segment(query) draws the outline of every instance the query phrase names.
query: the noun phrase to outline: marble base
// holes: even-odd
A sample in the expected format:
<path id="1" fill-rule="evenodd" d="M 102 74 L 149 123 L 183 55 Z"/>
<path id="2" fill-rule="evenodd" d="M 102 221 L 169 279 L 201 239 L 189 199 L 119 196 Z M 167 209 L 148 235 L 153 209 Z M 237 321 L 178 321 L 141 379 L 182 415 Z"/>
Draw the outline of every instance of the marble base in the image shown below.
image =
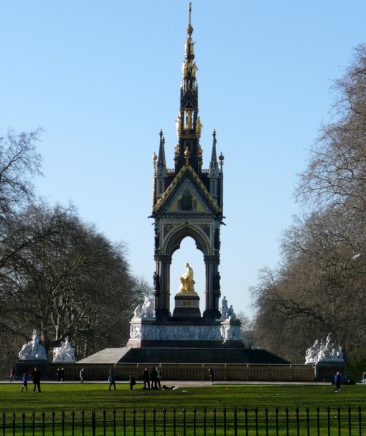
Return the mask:
<path id="1" fill-rule="evenodd" d="M 195 343 L 198 347 L 200 343 L 207 345 L 210 343 L 214 344 L 237 343 L 241 343 L 240 334 L 240 321 L 234 320 L 215 321 L 209 324 L 198 323 L 194 325 L 194 320 L 187 324 L 187 320 L 181 324 L 177 321 L 173 323 L 159 324 L 154 321 L 142 320 L 137 318 L 132 320 L 130 324 L 130 338 L 127 344 L 128 347 L 140 347 L 144 345 L 154 343 L 157 347 L 160 343 L 169 342 L 173 342 L 178 346 L 181 344 L 186 346 L 188 342 Z"/>

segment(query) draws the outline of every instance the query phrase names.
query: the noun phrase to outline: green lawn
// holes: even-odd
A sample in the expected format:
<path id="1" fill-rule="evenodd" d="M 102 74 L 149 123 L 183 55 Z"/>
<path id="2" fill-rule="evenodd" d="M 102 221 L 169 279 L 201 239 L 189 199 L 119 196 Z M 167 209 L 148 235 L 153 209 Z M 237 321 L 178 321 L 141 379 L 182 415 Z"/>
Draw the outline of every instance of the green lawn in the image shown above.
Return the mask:
<path id="1" fill-rule="evenodd" d="M 366 385 L 355 385 L 343 386 L 341 392 L 335 394 L 334 389 L 331 385 L 217 385 L 205 387 L 187 387 L 164 391 L 144 391 L 138 383 L 131 392 L 126 384 L 117 384 L 117 391 L 108 391 L 108 384 L 42 384 L 42 393 L 32 393 L 33 384 L 30 384 L 28 392 L 21 392 L 21 385 L 16 383 L 0 385 L 0 411 L 19 412 L 24 411 L 83 410 L 123 408 L 130 409 L 135 408 L 160 409 L 165 408 L 190 409 L 197 408 L 218 409 L 238 407 L 257 408 L 285 408 L 348 407 L 364 406 L 366 402 Z"/>
<path id="2" fill-rule="evenodd" d="M 0 435 L 63 435 L 68 434 L 79 435 L 120 435 L 129 436 L 152 435 L 207 435 L 300 435 L 351 435 L 366 434 L 366 385 L 343 386 L 341 392 L 335 393 L 332 385 L 216 385 L 204 387 L 187 387 L 164 391 L 144 391 L 138 384 L 132 392 L 126 384 L 119 384 L 116 391 L 108 391 L 108 384 L 42 384 L 42 393 L 32 393 L 32 384 L 29 391 L 22 393 L 20 383 L 0 385 Z"/>

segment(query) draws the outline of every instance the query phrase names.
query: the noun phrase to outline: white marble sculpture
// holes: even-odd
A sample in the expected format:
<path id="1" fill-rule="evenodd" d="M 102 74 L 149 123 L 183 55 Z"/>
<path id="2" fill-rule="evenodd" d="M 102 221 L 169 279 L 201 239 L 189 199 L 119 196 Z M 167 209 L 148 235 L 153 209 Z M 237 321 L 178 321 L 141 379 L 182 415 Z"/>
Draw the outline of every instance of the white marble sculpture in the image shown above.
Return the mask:
<path id="1" fill-rule="evenodd" d="M 33 330 L 32 340 L 27 343 L 23 345 L 18 355 L 20 360 L 48 360 L 47 354 L 45 349 L 41 342 L 36 330 Z"/>
<path id="2" fill-rule="evenodd" d="M 228 303 L 226 297 L 224 296 L 222 300 L 221 313 L 221 320 L 231 319 L 232 320 L 236 320 L 236 315 L 234 311 L 233 306 L 228 307 Z"/>
<path id="3" fill-rule="evenodd" d="M 313 345 L 306 350 L 305 364 L 316 364 L 320 362 L 328 361 L 343 362 L 344 358 L 341 346 L 336 346 L 332 341 L 330 332 L 327 337 L 325 343 L 322 339 L 319 343 L 319 340 L 316 340 Z"/>
<path id="4" fill-rule="evenodd" d="M 55 347 L 53 350 L 53 363 L 72 363 L 76 362 L 74 349 L 69 340 L 67 336 L 65 340 L 63 343 L 62 342 L 60 347 Z"/>
<path id="5" fill-rule="evenodd" d="M 230 322 L 231 318 L 228 318 L 228 319 L 222 322 L 221 325 L 221 339 L 223 342 L 230 341 L 236 341 L 240 340 L 240 326 L 239 324 L 235 324 Z"/>
<path id="6" fill-rule="evenodd" d="M 134 311 L 134 315 L 133 319 L 138 319 L 151 320 L 155 319 L 155 307 L 154 296 L 146 296 L 142 305 L 138 305 L 135 309 Z"/>
<path id="7" fill-rule="evenodd" d="M 314 344 L 306 350 L 305 363 L 305 364 L 316 363 L 317 361 L 318 355 L 320 348 L 320 344 L 318 340 L 315 340 Z"/>

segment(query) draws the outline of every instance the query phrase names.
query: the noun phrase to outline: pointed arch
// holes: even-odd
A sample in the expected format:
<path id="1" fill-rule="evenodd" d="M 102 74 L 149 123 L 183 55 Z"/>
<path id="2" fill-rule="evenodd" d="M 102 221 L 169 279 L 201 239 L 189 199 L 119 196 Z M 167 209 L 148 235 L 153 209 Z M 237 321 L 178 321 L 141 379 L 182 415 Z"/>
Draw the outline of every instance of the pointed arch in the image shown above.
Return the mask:
<path id="1" fill-rule="evenodd" d="M 187 237 L 191 237 L 195 242 L 197 249 L 201 251 L 204 256 L 208 255 L 210 250 L 210 242 L 207 236 L 198 228 L 194 226 L 189 225 L 185 225 L 180 227 L 173 233 L 170 236 L 165 242 L 164 251 L 166 255 L 172 256 L 176 250 L 179 250 L 182 240 Z"/>

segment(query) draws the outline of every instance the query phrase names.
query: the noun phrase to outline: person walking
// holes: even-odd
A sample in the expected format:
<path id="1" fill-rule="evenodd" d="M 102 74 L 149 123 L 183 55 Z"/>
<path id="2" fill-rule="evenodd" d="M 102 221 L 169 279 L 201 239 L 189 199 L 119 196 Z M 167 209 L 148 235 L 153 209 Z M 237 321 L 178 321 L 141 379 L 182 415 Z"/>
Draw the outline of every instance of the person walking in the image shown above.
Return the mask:
<path id="1" fill-rule="evenodd" d="M 209 370 L 209 377 L 212 384 L 214 381 L 214 371 L 212 367 L 210 367 Z"/>
<path id="2" fill-rule="evenodd" d="M 144 384 L 143 389 L 147 389 L 150 390 L 150 381 L 149 372 L 147 368 L 145 368 L 143 374 L 143 382 Z"/>
<path id="3" fill-rule="evenodd" d="M 80 381 L 82 384 L 84 381 L 85 376 L 85 372 L 84 368 L 81 368 L 79 375 Z"/>
<path id="4" fill-rule="evenodd" d="M 341 388 L 341 375 L 339 371 L 338 370 L 335 376 L 335 388 L 336 386 L 335 392 L 339 392 Z"/>
<path id="5" fill-rule="evenodd" d="M 113 366 L 109 371 L 108 382 L 109 380 L 109 390 L 111 390 L 112 385 L 114 388 L 114 390 L 116 390 L 116 386 L 115 382 L 116 380 L 115 369 Z"/>
<path id="6" fill-rule="evenodd" d="M 24 372 L 22 378 L 22 385 L 21 392 L 23 392 L 25 390 L 27 393 L 28 376 L 26 372 Z"/>
<path id="7" fill-rule="evenodd" d="M 161 371 L 159 367 L 157 369 L 157 388 L 160 389 L 161 389 Z"/>
<path id="8" fill-rule="evenodd" d="M 41 392 L 40 385 L 40 381 L 41 375 L 40 371 L 38 371 L 36 367 L 35 367 L 32 373 L 33 383 L 34 386 L 33 391 L 34 393 L 36 390 L 36 388 L 38 388 L 38 392 Z"/>

